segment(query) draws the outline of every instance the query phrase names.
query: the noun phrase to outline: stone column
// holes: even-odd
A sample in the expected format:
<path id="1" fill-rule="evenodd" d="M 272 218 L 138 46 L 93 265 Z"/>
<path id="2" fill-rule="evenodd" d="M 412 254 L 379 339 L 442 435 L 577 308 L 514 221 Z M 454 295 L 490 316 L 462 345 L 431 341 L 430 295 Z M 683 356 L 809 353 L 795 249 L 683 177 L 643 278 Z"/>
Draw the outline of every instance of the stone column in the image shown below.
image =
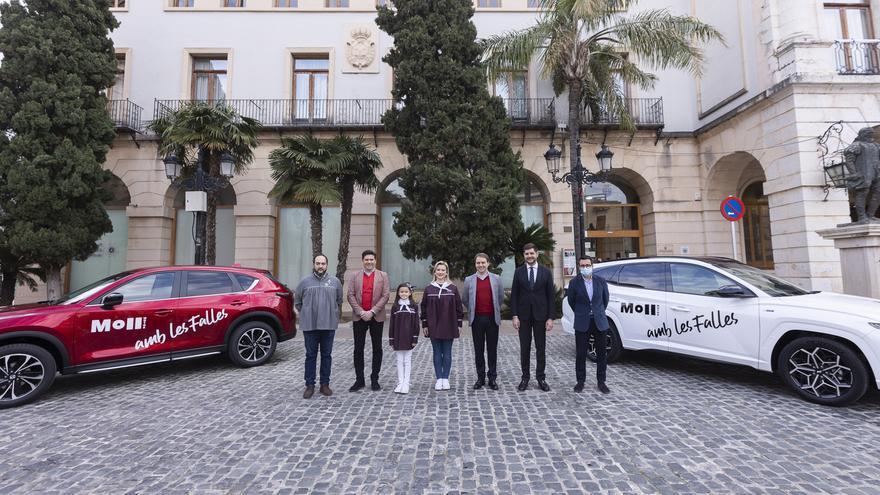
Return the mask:
<path id="1" fill-rule="evenodd" d="M 839 249 L 843 279 L 843 291 L 848 294 L 880 299 L 880 221 L 866 224 L 854 224 L 818 231 L 819 235 L 828 240 L 833 240 L 835 248 Z"/>
<path id="2" fill-rule="evenodd" d="M 127 265 L 128 269 L 157 266 L 165 266 L 171 264 L 171 255 L 173 247 L 171 244 L 174 213 L 173 208 L 166 206 L 149 206 L 145 207 L 133 206 L 128 206 L 126 212 L 128 219 L 128 246 Z"/>

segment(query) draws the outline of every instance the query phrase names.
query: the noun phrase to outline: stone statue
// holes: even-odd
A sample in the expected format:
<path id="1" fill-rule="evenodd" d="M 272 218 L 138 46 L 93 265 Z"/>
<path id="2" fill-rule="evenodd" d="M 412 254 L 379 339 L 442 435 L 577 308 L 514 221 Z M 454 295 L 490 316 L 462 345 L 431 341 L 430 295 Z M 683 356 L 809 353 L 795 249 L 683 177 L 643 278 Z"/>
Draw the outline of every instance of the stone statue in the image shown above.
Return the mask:
<path id="1" fill-rule="evenodd" d="M 844 150 L 845 163 L 847 170 L 848 190 L 853 194 L 858 223 L 864 223 L 872 221 L 880 221 L 875 216 L 880 205 L 880 146 L 874 140 L 874 128 L 866 127 L 860 130 L 855 141 Z"/>

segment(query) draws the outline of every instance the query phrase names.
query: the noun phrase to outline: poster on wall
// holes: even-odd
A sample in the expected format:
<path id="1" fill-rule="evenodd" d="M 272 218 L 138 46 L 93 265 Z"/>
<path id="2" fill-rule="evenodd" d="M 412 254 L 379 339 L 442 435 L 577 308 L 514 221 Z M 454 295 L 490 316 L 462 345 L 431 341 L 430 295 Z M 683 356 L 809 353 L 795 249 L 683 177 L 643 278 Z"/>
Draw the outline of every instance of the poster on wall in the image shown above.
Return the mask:
<path id="1" fill-rule="evenodd" d="M 575 249 L 562 249 L 563 265 L 563 277 L 574 277 L 576 270 Z"/>

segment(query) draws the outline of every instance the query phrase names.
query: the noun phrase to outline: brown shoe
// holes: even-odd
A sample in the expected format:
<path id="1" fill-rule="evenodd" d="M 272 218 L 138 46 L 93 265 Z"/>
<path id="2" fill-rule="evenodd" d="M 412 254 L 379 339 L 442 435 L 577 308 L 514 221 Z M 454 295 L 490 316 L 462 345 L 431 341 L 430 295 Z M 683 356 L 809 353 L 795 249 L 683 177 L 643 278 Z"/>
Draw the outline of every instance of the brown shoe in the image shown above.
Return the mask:
<path id="1" fill-rule="evenodd" d="M 321 384 L 320 389 L 320 393 L 325 396 L 331 396 L 333 392 L 332 391 L 329 386 L 329 384 Z"/>
<path id="2" fill-rule="evenodd" d="M 310 399 L 313 395 L 315 391 L 315 389 L 314 385 L 310 385 L 312 386 L 306 386 L 306 387 L 303 393 L 303 399 Z"/>

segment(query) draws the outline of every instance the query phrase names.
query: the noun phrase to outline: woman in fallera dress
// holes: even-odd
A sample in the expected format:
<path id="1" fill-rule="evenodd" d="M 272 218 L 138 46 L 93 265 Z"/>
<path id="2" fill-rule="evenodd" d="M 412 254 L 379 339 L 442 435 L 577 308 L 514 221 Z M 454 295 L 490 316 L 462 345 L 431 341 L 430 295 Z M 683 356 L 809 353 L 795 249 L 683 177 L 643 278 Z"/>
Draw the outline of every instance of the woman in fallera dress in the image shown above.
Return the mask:
<path id="1" fill-rule="evenodd" d="M 436 378 L 435 390 L 450 390 L 449 378 L 452 359 L 452 345 L 455 339 L 459 338 L 463 315 L 462 302 L 458 288 L 448 280 L 448 264 L 443 261 L 437 261 L 433 268 L 433 281 L 426 287 L 420 304 L 422 325 L 425 337 L 430 337 L 433 350 L 433 359 Z"/>

